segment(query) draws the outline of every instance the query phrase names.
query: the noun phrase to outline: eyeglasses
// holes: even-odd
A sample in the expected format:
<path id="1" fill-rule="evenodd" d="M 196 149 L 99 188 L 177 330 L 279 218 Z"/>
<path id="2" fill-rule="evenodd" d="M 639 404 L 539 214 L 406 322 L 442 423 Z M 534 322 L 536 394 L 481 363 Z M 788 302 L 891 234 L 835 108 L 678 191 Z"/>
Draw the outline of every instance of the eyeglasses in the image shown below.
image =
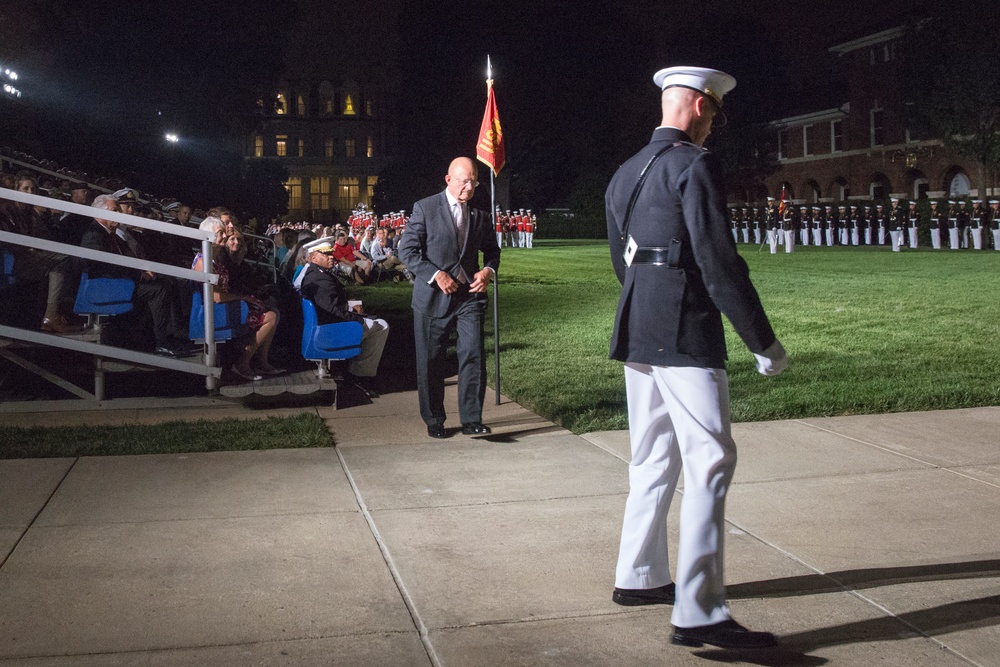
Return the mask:
<path id="1" fill-rule="evenodd" d="M 457 181 L 460 186 L 463 187 L 470 184 L 473 188 L 478 187 L 479 183 L 477 180 L 466 179 L 466 180 Z"/>

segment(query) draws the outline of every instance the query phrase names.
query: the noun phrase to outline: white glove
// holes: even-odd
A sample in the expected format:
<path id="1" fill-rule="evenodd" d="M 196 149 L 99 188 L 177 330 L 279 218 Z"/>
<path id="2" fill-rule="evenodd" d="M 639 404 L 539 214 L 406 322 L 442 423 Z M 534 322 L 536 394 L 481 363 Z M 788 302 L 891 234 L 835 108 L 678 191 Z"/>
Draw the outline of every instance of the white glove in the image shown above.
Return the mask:
<path id="1" fill-rule="evenodd" d="M 776 376 L 785 370 L 788 365 L 788 359 L 785 350 L 778 340 L 776 339 L 772 345 L 760 354 L 754 353 L 756 359 L 758 372 L 766 376 Z"/>

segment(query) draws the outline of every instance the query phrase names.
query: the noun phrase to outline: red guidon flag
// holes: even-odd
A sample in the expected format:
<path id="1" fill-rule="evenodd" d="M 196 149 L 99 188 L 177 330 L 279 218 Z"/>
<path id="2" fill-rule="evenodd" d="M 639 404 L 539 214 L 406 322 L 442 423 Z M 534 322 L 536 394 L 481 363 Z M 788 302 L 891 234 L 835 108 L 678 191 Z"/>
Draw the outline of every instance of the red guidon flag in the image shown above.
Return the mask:
<path id="1" fill-rule="evenodd" d="M 490 78 L 487 82 L 488 88 L 488 98 L 477 145 L 477 159 L 490 167 L 495 175 L 499 174 L 505 163 L 503 137 L 492 85 L 494 81 Z"/>

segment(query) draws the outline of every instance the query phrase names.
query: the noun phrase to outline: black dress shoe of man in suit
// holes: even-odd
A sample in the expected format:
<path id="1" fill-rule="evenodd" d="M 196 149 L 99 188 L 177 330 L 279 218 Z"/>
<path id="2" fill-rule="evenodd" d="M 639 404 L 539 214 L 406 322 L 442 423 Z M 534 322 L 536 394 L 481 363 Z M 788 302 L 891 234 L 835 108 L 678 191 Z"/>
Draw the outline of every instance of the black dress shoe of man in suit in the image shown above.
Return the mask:
<path id="1" fill-rule="evenodd" d="M 445 429 L 442 424 L 431 424 L 427 426 L 427 432 L 430 437 L 434 438 L 443 439 L 448 437 Z"/>
<path id="2" fill-rule="evenodd" d="M 772 633 L 751 631 L 730 618 L 729 620 L 710 625 L 687 628 L 675 627 L 671 640 L 672 644 L 693 647 L 701 647 L 704 643 L 726 649 L 752 649 L 765 648 L 777 646 L 777 639 Z"/>
<path id="3" fill-rule="evenodd" d="M 466 435 L 482 435 L 491 433 L 491 429 L 480 422 L 471 422 L 463 424 L 462 432 Z"/>
<path id="4" fill-rule="evenodd" d="M 633 589 L 615 588 L 612 597 L 614 603 L 624 606 L 635 606 L 659 604 L 673 605 L 675 600 L 675 583 L 649 589 Z"/>

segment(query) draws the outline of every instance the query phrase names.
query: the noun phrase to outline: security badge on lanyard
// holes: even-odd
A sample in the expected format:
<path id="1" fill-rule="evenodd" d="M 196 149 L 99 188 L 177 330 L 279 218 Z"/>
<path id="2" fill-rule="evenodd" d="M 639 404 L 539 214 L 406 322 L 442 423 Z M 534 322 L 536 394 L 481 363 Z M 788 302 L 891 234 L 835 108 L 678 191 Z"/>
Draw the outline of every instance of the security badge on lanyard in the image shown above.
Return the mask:
<path id="1" fill-rule="evenodd" d="M 631 266 L 636 253 L 639 247 L 634 238 L 630 235 L 623 254 L 623 259 L 627 267 Z"/>

